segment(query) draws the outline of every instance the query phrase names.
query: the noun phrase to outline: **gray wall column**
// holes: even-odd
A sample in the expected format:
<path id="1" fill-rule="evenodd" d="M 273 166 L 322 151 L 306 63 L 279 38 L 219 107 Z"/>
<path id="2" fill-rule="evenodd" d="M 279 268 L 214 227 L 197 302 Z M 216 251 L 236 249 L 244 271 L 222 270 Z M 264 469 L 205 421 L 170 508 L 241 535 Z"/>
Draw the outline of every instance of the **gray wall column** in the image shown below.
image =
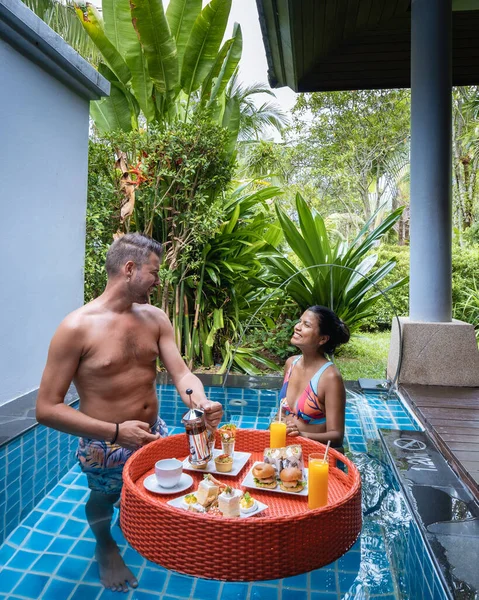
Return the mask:
<path id="1" fill-rule="evenodd" d="M 451 253 L 452 218 L 451 205 L 452 89 L 451 85 L 452 79 L 452 0 L 412 0 L 411 29 L 411 191 L 410 214 L 410 317 L 412 321 L 449 322 L 452 316 Z"/>

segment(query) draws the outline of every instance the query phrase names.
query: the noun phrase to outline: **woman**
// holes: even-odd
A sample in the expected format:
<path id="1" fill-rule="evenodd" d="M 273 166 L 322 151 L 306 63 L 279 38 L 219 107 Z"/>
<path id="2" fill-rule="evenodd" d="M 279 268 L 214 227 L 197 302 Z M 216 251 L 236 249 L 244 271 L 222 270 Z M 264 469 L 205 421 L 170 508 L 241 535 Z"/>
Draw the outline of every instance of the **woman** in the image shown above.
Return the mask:
<path id="1" fill-rule="evenodd" d="M 305 311 L 294 328 L 294 333 L 290 342 L 301 350 L 302 355 L 290 357 L 286 362 L 284 382 L 280 395 L 282 413 L 286 419 L 288 435 L 295 436 L 299 435 L 326 444 L 330 439 L 332 447 L 339 447 L 343 444 L 345 415 L 345 403 L 346 393 L 341 374 L 325 355 L 332 355 L 339 345 L 347 342 L 350 336 L 348 327 L 328 308 L 315 305 Z"/>

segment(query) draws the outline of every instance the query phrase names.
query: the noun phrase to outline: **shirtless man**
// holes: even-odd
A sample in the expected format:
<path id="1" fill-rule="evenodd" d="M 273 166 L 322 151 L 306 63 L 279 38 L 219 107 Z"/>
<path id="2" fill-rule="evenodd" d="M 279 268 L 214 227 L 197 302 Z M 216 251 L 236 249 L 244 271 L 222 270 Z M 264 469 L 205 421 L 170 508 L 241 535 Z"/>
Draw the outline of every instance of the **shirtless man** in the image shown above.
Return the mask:
<path id="1" fill-rule="evenodd" d="M 172 326 L 164 312 L 148 304 L 149 295 L 159 284 L 158 274 L 162 245 L 141 234 L 127 234 L 114 242 L 108 252 L 106 262 L 108 281 L 103 295 L 68 315 L 60 325 L 52 340 L 38 395 L 36 413 L 38 422 L 58 430 L 81 437 L 77 455 L 82 469 L 86 473 L 91 493 L 86 505 L 86 516 L 97 541 L 96 552 L 101 581 L 105 587 L 115 591 L 128 591 L 128 585 L 135 587 L 139 584 L 124 562 L 110 532 L 114 504 L 119 499 L 122 482 L 121 474 L 124 464 L 134 450 L 167 434 L 166 424 L 158 417 L 158 403 L 155 385 L 158 356 L 170 374 L 183 401 L 188 405 L 186 390 L 191 387 L 195 403 L 204 409 L 208 425 L 213 428 L 219 424 L 222 414 L 221 403 L 207 401 L 201 381 L 189 371 L 181 357 L 175 343 Z M 79 411 L 65 404 L 64 398 L 72 379 L 80 396 Z"/>

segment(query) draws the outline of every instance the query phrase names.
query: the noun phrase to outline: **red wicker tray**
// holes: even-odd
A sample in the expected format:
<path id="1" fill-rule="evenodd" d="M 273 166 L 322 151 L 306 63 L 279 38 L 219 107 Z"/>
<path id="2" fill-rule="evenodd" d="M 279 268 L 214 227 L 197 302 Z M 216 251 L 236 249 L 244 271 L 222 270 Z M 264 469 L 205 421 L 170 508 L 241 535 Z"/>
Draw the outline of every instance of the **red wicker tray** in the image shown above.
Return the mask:
<path id="1" fill-rule="evenodd" d="M 131 545 L 148 559 L 170 569 L 195 576 L 231 581 L 275 579 L 310 571 L 321 567 L 337 559 L 353 545 L 359 535 L 362 521 L 360 476 L 354 465 L 345 457 L 334 450 L 329 451 L 330 472 L 328 506 L 309 511 L 306 497 L 297 497 L 290 494 L 277 494 L 259 490 L 251 492 L 254 497 L 268 505 L 268 510 L 247 519 L 230 519 L 204 514 L 191 513 L 165 504 L 175 495 L 162 496 L 151 493 L 144 488 L 143 480 L 154 471 L 154 463 L 161 458 L 174 457 L 182 459 L 188 455 L 186 435 L 182 434 L 158 440 L 137 451 L 125 464 L 120 516 L 122 531 Z M 237 488 L 255 461 L 262 460 L 264 448 L 269 446 L 269 431 L 238 430 L 235 450 L 252 452 L 249 462 L 237 477 L 223 478 L 225 482 Z M 287 439 L 288 444 L 302 444 L 304 456 L 316 451 L 321 444 L 299 437 Z M 195 490 L 203 473 L 191 473 Z M 347 465 L 347 474 L 335 466 L 338 459 Z"/>

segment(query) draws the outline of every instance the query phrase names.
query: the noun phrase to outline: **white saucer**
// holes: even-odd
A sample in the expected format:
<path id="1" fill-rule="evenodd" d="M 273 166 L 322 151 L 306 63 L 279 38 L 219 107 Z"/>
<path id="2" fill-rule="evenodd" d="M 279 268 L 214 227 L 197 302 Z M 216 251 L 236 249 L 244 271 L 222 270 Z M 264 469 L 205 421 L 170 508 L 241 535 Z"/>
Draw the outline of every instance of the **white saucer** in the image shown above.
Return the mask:
<path id="1" fill-rule="evenodd" d="M 165 488 L 159 485 L 156 478 L 155 474 L 150 475 L 146 477 L 143 483 L 145 488 L 151 492 L 161 494 L 174 494 L 179 493 L 189 488 L 193 483 L 193 478 L 186 473 L 182 473 L 178 484 L 173 487 L 169 488 Z"/>

